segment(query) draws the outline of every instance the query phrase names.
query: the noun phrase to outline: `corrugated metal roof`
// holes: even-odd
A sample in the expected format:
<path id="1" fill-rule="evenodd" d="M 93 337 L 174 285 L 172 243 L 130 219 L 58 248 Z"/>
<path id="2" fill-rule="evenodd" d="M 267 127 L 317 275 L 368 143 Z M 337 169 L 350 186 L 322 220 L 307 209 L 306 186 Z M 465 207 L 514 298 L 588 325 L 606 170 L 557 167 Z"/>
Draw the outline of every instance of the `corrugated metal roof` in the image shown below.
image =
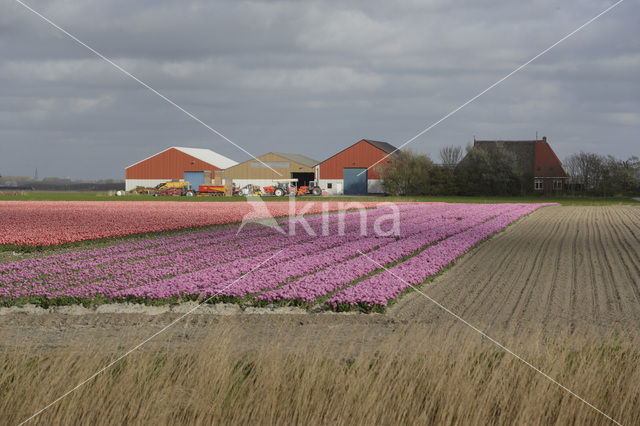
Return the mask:
<path id="1" fill-rule="evenodd" d="M 234 166 L 239 163 L 213 151 L 209 149 L 196 148 L 178 147 L 174 147 L 174 148 L 194 157 L 200 160 L 213 165 L 219 168 L 224 169 Z"/>
<path id="2" fill-rule="evenodd" d="M 387 142 L 364 139 L 364 140 L 385 152 L 389 154 L 394 153 L 398 151 L 398 149 L 389 143 Z"/>
<path id="3" fill-rule="evenodd" d="M 366 142 L 371 145 L 389 154 L 397 155 L 400 152 L 397 148 L 387 142 L 370 140 L 366 139 L 362 139 L 357 142 L 342 150 L 323 161 L 315 164 L 320 164 L 325 162 L 337 156 L 356 145 L 361 142 Z"/>
<path id="4" fill-rule="evenodd" d="M 171 149 L 175 149 L 180 151 L 197 159 L 217 167 L 221 169 L 225 169 L 237 165 L 237 162 L 208 149 L 199 148 L 177 147 L 173 146 L 166 149 L 128 166 L 125 169 L 132 167 Z"/>
<path id="5" fill-rule="evenodd" d="M 299 164 L 309 167 L 314 167 L 319 162 L 315 160 L 303 155 L 299 154 L 284 153 L 278 152 L 273 152 L 273 154 L 290 160 Z"/>

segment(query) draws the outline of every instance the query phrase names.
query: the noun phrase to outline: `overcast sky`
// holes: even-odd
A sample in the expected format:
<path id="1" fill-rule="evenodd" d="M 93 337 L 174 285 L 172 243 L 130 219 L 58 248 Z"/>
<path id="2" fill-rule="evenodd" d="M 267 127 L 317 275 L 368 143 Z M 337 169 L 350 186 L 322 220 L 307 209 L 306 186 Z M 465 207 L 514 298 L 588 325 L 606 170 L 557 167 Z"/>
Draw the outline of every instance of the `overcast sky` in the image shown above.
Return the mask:
<path id="1" fill-rule="evenodd" d="M 336 2 L 266 1 L 55 1 L 25 0 L 28 4 L 255 155 L 271 151 L 302 153 L 320 161 L 362 138 L 382 140 L 399 145 L 611 5 L 612 0 L 548 1 L 409 1 L 398 3 L 387 1 Z M 0 175 L 32 175 L 36 166 L 40 175 L 79 178 L 122 178 L 128 165 L 173 145 L 208 148 L 241 162 L 247 156 L 12 0 L 0 0 Z M 439 148 L 448 144 L 464 145 L 476 139 L 532 139 L 546 135 L 560 158 L 581 150 L 626 157 L 640 152 L 640 2 L 628 0 L 409 145 L 413 151 L 430 153 L 437 161 Z"/>

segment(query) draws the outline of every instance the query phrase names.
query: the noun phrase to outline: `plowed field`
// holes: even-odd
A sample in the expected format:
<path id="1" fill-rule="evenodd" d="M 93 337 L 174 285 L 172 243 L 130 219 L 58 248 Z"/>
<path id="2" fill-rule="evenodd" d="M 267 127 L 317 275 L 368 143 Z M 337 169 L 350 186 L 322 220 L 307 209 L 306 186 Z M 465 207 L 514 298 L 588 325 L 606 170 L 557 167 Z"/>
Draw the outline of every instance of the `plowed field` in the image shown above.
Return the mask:
<path id="1" fill-rule="evenodd" d="M 626 331 L 637 335 L 640 331 L 640 208 L 623 206 L 607 207 L 565 207 L 555 206 L 542 209 L 527 217 L 467 255 L 457 265 L 423 290 L 433 298 L 481 329 L 522 336 L 531 331 L 606 334 L 616 331 Z M 397 318 L 431 321 L 436 313 L 442 318 L 441 311 L 420 294 L 414 293 L 400 300 L 390 313 Z M 461 325 L 446 319 L 441 325 L 459 329 Z"/>

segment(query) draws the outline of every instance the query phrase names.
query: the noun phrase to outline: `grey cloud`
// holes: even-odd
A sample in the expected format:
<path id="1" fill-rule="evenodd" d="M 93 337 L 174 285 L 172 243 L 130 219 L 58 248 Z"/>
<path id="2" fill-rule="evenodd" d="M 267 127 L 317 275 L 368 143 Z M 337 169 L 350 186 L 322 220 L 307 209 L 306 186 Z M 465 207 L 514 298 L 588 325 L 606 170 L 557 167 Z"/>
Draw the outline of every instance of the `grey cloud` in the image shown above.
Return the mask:
<path id="1" fill-rule="evenodd" d="M 610 1 L 588 0 L 569 3 L 494 1 L 331 2 L 263 1 L 158 1 L 138 2 L 113 1 L 93 2 L 33 1 L 32 6 L 255 154 L 273 150 L 300 152 L 321 160 L 363 136 L 400 144 L 608 6 Z M 87 177 L 123 177 L 123 167 L 171 145 L 208 147 L 240 161 L 247 157 L 11 0 L 2 0 L 0 7 L 0 174 L 29 174 L 38 166 L 40 175 Z M 582 149 L 623 156 L 637 154 L 638 116 L 640 101 L 640 45 L 637 27 L 640 11 L 637 3 L 626 2 L 410 145 L 416 151 L 436 153 L 443 144 L 465 144 L 475 136 L 485 138 L 532 138 L 537 131 L 548 136 L 560 157 Z"/>

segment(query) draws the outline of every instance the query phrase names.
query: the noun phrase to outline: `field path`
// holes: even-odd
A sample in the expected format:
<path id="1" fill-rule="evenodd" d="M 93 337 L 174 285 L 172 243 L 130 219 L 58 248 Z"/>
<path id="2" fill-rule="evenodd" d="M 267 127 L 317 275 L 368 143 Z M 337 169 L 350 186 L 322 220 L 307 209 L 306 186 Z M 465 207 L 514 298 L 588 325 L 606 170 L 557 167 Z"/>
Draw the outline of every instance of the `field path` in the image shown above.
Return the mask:
<path id="1" fill-rule="evenodd" d="M 520 336 L 533 332 L 548 334 L 562 334 L 607 335 L 613 332 L 628 332 L 636 336 L 640 333 L 640 208 L 628 206 L 594 207 L 568 207 L 554 206 L 541 209 L 524 218 L 468 254 L 452 268 L 421 290 L 471 323 L 490 334 Z M 422 296 L 413 291 L 389 309 L 391 317 L 436 324 L 441 327 L 454 329 L 463 326 Z"/>

